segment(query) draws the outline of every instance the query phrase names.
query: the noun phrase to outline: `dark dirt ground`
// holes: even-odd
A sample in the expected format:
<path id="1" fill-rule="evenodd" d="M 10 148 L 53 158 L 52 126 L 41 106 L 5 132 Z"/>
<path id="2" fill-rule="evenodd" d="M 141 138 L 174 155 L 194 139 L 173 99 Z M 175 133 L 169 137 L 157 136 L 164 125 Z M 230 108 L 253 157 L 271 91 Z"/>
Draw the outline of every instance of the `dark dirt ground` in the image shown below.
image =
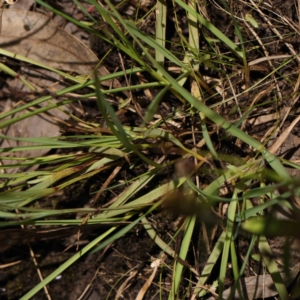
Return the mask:
<path id="1" fill-rule="evenodd" d="M 122 289 L 122 284 L 132 276 L 121 296 L 117 299 L 134 299 L 152 272 L 150 265 L 153 257 L 158 257 L 160 250 L 150 238 L 142 227 L 138 227 L 111 245 L 104 251 L 83 257 L 47 286 L 53 299 L 78 299 L 85 289 L 90 284 L 89 288 L 82 299 L 90 300 L 101 299 L 116 299 L 117 292 Z M 32 228 L 28 228 L 26 233 L 21 229 L 1 229 L 0 234 L 0 262 L 1 266 L 18 261 L 16 265 L 0 268 L 0 299 L 18 299 L 40 281 L 34 264 L 30 255 L 30 247 L 34 252 L 38 265 L 44 278 L 76 252 L 77 236 L 73 228 L 67 228 L 62 232 L 48 234 L 47 227 L 38 233 Z M 265 43 L 266 51 L 270 56 L 291 54 L 286 42 L 290 44 L 298 54 L 300 49 L 299 34 L 290 34 L 289 22 L 298 28 L 299 20 L 295 1 L 271 1 L 266 2 L 264 13 L 274 19 L 275 27 L 280 29 L 283 39 L 279 38 L 258 12 L 252 10 L 252 15 L 260 24 L 259 28 L 251 31 L 239 18 L 238 22 L 244 27 L 243 38 L 248 41 L 245 45 L 248 50 L 248 60 L 252 61 L 263 56 L 263 50 L 253 32 Z M 248 95 L 238 98 L 241 109 L 249 107 L 250 102 L 257 97 L 258 110 L 253 113 L 253 122 L 262 115 L 276 113 L 291 105 L 294 82 L 298 79 L 299 62 L 295 60 L 275 73 L 282 96 L 276 103 L 269 100 L 277 97 L 275 88 L 259 97 L 257 96 L 267 88 L 263 85 L 253 90 Z M 52 206 L 55 201 L 59 203 L 57 208 L 80 207 L 89 204 L 91 194 L 99 189 L 106 173 L 101 173 L 101 178 L 97 176 L 69 188 L 56 199 L 47 199 L 39 204 L 43 207 Z M 206 1 L 205 12 L 209 20 L 232 40 L 235 40 L 231 16 L 222 10 L 222 1 Z M 165 261 L 165 267 L 161 267 L 156 275 L 154 282 L 158 282 L 161 275 L 163 286 L 152 285 L 144 297 L 145 300 L 156 299 L 167 299 L 172 274 L 168 266 L 172 266 L 172 260 L 168 257 Z M 150 217 L 161 236 L 168 240 L 168 235 L 173 233 L 178 214 L 161 209 Z M 242 145 L 238 145 L 235 140 L 222 139 L 222 131 L 214 136 L 217 150 L 226 154 L 244 157 L 251 154 L 251 150 Z M 195 232 L 194 243 L 188 258 L 189 263 L 201 271 L 201 263 L 207 259 L 207 254 L 201 245 L 200 223 L 199 219 L 199 232 Z M 274 122 L 274 118 L 268 122 L 246 123 L 248 134 L 261 139 Z M 299 129 L 296 125 L 284 149 L 279 150 L 283 154 L 293 158 L 299 146 Z M 253 85 L 263 78 L 271 68 L 267 61 L 263 61 L 250 71 L 250 81 L 245 84 Z M 71 1 L 49 1 L 50 4 L 79 19 L 84 17 Z M 79 248 L 99 235 L 104 230 L 100 227 L 89 227 L 82 230 Z M 170 16 L 168 27 L 168 39 L 173 42 L 168 46 L 179 54 L 183 51 L 176 43 L 179 38 Z M 236 95 L 243 90 L 244 79 L 229 66 L 223 72 L 228 74 L 235 86 Z M 229 1 L 233 14 L 240 17 L 249 12 L 249 5 L 241 1 Z M 113 72 L 120 65 L 117 52 L 113 50 L 103 63 L 109 71 Z M 128 110 L 119 116 L 124 125 L 138 125 L 141 119 Z M 101 118 L 94 102 L 83 103 L 83 109 L 86 113 L 86 118 Z M 160 106 L 161 115 L 169 115 L 173 112 L 168 108 L 183 106 L 180 102 L 169 94 L 168 106 Z M 229 121 L 235 122 L 240 116 L 232 110 L 232 105 L 227 104 L 219 108 Z M 87 44 L 89 40 L 88 34 L 65 23 L 59 25 L 71 28 L 71 32 Z M 138 174 L 139 168 L 133 170 L 123 170 L 114 182 L 124 178 L 130 179 Z M 252 261 L 252 265 L 247 267 L 246 276 L 262 273 L 259 263 Z M 181 17 L 180 21 L 183 34 L 187 34 L 187 21 L 183 11 L 176 7 L 177 14 Z M 155 17 L 152 12 L 146 21 L 145 32 L 152 34 Z M 248 243 L 247 238 L 240 238 L 236 241 L 242 254 L 247 251 Z M 298 111 L 299 104 L 295 103 L 287 119 L 285 127 L 289 125 Z M 219 78 L 221 74 L 202 66 L 202 75 Z M 142 109 L 146 108 L 149 102 L 138 90 L 136 96 Z M 100 57 L 110 46 L 101 43 L 101 50 L 93 43 L 92 48 Z M 192 123 L 199 123 L 199 119 L 186 118 L 183 131 L 188 131 Z M 96 204 L 100 206 L 113 197 L 108 192 L 103 194 Z M 207 105 L 212 105 L 222 100 L 220 95 L 212 98 L 207 96 Z M 174 170 L 170 169 L 161 175 L 161 183 L 166 178 L 172 178 Z M 203 185 L 208 183 L 215 174 L 202 174 Z M 47 299 L 44 291 L 40 291 L 33 299 Z M 186 272 L 185 277 L 195 283 L 196 278 Z M 208 44 L 203 37 L 201 48 L 207 49 Z M 219 43 L 220 52 L 225 53 L 229 51 Z M 10 95 L 2 93 L 0 101 L 4 101 Z M 182 291 L 189 286 L 187 280 L 183 282 Z M 203 28 L 202 35 L 207 37 L 211 34 Z M 216 279 L 217 273 L 211 275 L 210 284 Z M 131 5 L 126 4 L 119 10 L 123 12 Z M 182 142 L 189 144 L 188 138 L 183 135 Z M 274 68 L 282 61 L 273 60 Z M 125 58 L 125 68 L 132 63 Z M 173 8 L 170 1 L 169 13 L 171 17 Z M 286 18 L 287 22 L 280 21 L 276 16 Z M 175 128 L 171 128 L 174 134 L 180 135 Z M 36 10 L 39 6 L 31 6 L 30 10 Z M 228 273 L 228 287 L 232 278 Z M 0 85 L 5 85 L 5 81 L 2 77 Z M 179 299 L 189 299 L 188 289 L 187 296 Z M 66 134 L 74 134 L 65 129 Z M 53 19 L 61 22 L 60 18 Z M 231 96 L 230 90 L 227 96 Z M 73 247 L 67 248 L 74 243 Z"/>

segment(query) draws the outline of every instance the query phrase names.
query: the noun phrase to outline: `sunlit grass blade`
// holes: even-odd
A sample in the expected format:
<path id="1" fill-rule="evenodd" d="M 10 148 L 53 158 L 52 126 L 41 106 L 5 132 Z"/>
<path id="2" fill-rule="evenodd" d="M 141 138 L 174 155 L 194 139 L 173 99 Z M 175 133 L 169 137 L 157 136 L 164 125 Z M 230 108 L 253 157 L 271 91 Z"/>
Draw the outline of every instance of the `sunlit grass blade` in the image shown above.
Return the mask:
<path id="1" fill-rule="evenodd" d="M 140 209 L 148 206 L 153 204 L 153 202 L 161 197 L 165 196 L 166 194 L 171 192 L 182 185 L 187 179 L 185 178 L 181 178 L 178 180 L 172 180 L 169 182 L 158 187 L 157 187 L 153 190 L 121 206 L 119 206 L 114 209 L 109 210 L 104 213 L 99 214 L 94 218 L 97 219 L 105 218 L 105 219 L 117 216 L 126 213 L 130 212 L 133 209 Z"/>
<path id="2" fill-rule="evenodd" d="M 32 289 L 20 298 L 20 300 L 25 300 L 30 299 L 44 287 L 57 277 L 59 275 L 62 273 L 84 255 L 88 253 L 95 246 L 102 241 L 110 234 L 115 230 L 118 228 L 116 227 L 111 227 L 110 229 L 106 231 L 106 232 L 95 239 L 68 260 L 65 262 L 53 272 L 49 275 L 41 282 L 38 284 Z M 110 243 L 105 243 L 108 244 Z"/>
<path id="3" fill-rule="evenodd" d="M 232 244 L 234 235 L 234 230 L 235 216 L 238 203 L 239 202 L 235 199 L 237 195 L 237 191 L 234 192 L 232 201 L 229 205 L 228 212 L 228 219 L 226 229 L 226 233 L 223 250 L 222 255 L 222 259 L 220 268 L 219 281 L 219 293 L 222 295 L 224 288 L 225 281 L 227 268 L 228 268 L 228 261 L 230 253 L 230 248 Z"/>
<path id="4" fill-rule="evenodd" d="M 165 48 L 166 34 L 167 24 L 167 7 L 165 2 L 161 0 L 158 0 L 156 6 L 156 43 L 162 47 L 160 48 Z M 158 48 L 156 48 L 155 54 L 155 58 L 157 62 L 159 62 L 163 67 L 165 58 L 163 54 L 163 53 L 160 52 Z"/>
<path id="5" fill-rule="evenodd" d="M 185 222 L 185 227 L 184 234 L 182 242 L 180 249 L 179 256 L 182 260 L 186 260 L 186 258 L 188 251 L 190 247 L 192 235 L 194 230 L 196 219 L 196 215 L 191 215 L 193 216 L 188 217 L 186 221 Z M 183 264 L 176 260 L 175 265 L 173 271 L 173 276 L 174 278 L 172 282 L 171 292 L 169 296 L 169 300 L 176 298 L 176 295 L 178 291 L 182 277 L 182 273 L 184 268 Z"/>
<path id="6" fill-rule="evenodd" d="M 128 225 L 123 228 L 118 232 L 111 237 L 106 240 L 108 241 L 106 241 L 97 247 L 91 252 L 94 253 L 102 249 L 109 244 L 113 242 L 119 238 L 123 236 L 133 228 L 150 213 L 156 209 L 161 203 L 162 202 L 157 202 L 157 203 L 151 206 L 145 213 L 141 214 L 138 218 L 133 221 Z M 124 217 L 124 220 L 126 220 L 136 213 L 134 212 Z"/>
<path id="7" fill-rule="evenodd" d="M 182 1 L 180 0 L 175 0 L 175 2 L 196 18 L 199 22 L 200 23 L 213 33 L 216 37 L 222 41 L 240 57 L 243 58 L 243 52 L 236 46 L 234 42 L 233 42 L 212 24 L 204 18 L 197 13 L 197 12 Z"/>
<path id="8" fill-rule="evenodd" d="M 225 240 L 226 236 L 226 232 L 222 232 L 222 233 L 218 239 L 211 253 L 203 270 L 197 283 L 194 291 L 194 295 L 199 295 L 197 294 L 202 293 L 198 296 L 204 296 L 206 293 L 206 291 L 202 290 L 202 286 L 204 286 L 214 267 L 221 254 L 224 247 Z"/>
<path id="9" fill-rule="evenodd" d="M 275 260 L 274 260 L 270 246 L 265 236 L 264 237 L 263 235 L 259 237 L 258 246 L 261 254 L 263 258 L 265 264 L 272 278 L 277 291 L 281 299 L 289 299 L 289 296 L 285 285 L 279 271 Z"/>
<path id="10" fill-rule="evenodd" d="M 80 77 L 72 76 L 69 74 L 46 65 L 29 58 L 23 56 L 15 53 L 13 53 L 7 50 L 3 49 L 0 48 L 0 54 L 4 55 L 5 56 L 10 57 L 29 64 L 35 66 L 43 68 L 43 69 L 51 71 L 64 77 L 65 78 L 69 79 L 74 82 L 79 83 L 83 83 L 87 81 L 82 79 L 84 77 Z M 13 71 L 14 70 L 9 71 L 6 66 L 6 71 L 7 71 L 9 75 L 14 76 L 18 75 Z M 30 89 L 34 91 L 36 89 L 28 83 L 25 84 L 30 88 Z"/>
<path id="11" fill-rule="evenodd" d="M 120 194 L 116 200 L 117 201 L 114 201 L 110 207 L 111 209 L 121 207 L 134 195 L 137 193 L 148 184 L 153 179 L 155 175 L 152 173 L 148 173 L 150 174 L 145 174 L 138 179 L 134 182 Z"/>
<path id="12" fill-rule="evenodd" d="M 21 76 L 20 76 L 14 71 L 10 68 L 2 63 L 0 63 L 0 71 L 1 71 L 13 77 L 14 78 L 19 78 L 22 83 L 26 86 L 32 91 L 35 91 L 35 89 L 33 85 L 29 83 L 26 79 Z"/>

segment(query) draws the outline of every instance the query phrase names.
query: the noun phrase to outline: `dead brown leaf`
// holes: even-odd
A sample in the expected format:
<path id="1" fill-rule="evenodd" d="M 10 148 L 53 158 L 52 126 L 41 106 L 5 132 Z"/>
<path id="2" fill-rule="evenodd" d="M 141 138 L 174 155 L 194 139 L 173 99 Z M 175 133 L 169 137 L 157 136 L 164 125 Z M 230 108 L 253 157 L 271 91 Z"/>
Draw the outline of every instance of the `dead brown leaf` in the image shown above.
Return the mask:
<path id="1" fill-rule="evenodd" d="M 25 9 L 6 9 L 3 13 L 3 17 L 2 32 L 0 36 L 0 48 L 36 61 L 49 67 L 61 70 L 65 72 L 82 75 L 93 75 L 93 69 L 98 65 L 98 59 L 94 53 L 85 45 L 81 41 L 57 26 L 58 25 L 47 16 L 40 13 L 28 11 Z M 63 121 L 70 117 L 58 109 L 53 109 L 45 114 L 39 114 L 13 124 L 9 128 L 5 128 L 3 132 L 6 136 L 14 138 L 35 137 L 50 137 L 60 135 L 59 128 L 57 125 L 57 120 Z M 49 70 L 36 69 L 33 65 L 29 70 L 29 68 L 22 66 L 20 72 L 38 91 L 45 90 L 49 90 L 55 92 L 63 88 L 61 76 Z M 15 96 L 17 101 L 25 98 L 29 101 L 28 97 L 22 96 L 31 91 L 17 78 L 6 81 L 10 91 L 20 92 L 21 97 Z M 47 149 L 39 149 L 41 150 L 16 152 L 9 154 L 13 157 L 37 157 L 42 156 L 50 150 Z M 11 148 L 21 146 L 27 146 L 29 143 L 10 140 L 2 140 L 1 148 Z M 120 87 L 121 85 L 118 80 L 111 80 L 102 82 L 103 85 L 114 87 Z M 5 109 L 8 110 L 13 108 L 15 102 L 11 99 L 7 99 L 5 103 Z M 100 76 L 109 74 L 105 67 L 100 66 L 97 70 Z M 18 168 L 12 168 L 7 170 L 8 173 L 15 173 L 21 170 Z M 11 160 L 2 160 L 3 165 L 16 163 Z M 28 110 L 24 110 L 13 117 L 28 113 Z M 70 112 L 70 107 L 63 106 L 64 111 Z M 50 103 L 41 103 L 40 107 L 47 105 Z M 29 99 L 35 99 L 31 95 Z M 58 99 L 52 99 L 55 103 Z M 31 107 L 33 110 L 39 107 Z"/>
<path id="2" fill-rule="evenodd" d="M 2 32 L 0 38 L 0 47 L 11 52 L 18 54 L 37 61 L 50 67 L 58 69 L 67 72 L 73 72 L 82 75 L 89 75 L 96 66 L 99 60 L 95 54 L 88 47 L 75 37 L 69 34 L 63 29 L 59 28 L 56 23 L 47 16 L 40 13 L 23 10 L 4 10 L 2 18 Z M 122 86 L 117 80 L 101 82 L 103 85 L 117 87 Z M 108 75 L 109 73 L 105 67 L 99 66 L 98 71 L 100 76 Z"/>

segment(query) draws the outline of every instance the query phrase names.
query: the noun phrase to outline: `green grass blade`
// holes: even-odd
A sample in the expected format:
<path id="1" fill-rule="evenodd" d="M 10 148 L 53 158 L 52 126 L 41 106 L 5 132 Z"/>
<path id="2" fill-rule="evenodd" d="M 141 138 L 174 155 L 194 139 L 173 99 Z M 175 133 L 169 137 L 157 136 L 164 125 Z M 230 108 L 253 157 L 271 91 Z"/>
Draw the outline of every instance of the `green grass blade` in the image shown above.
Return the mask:
<path id="1" fill-rule="evenodd" d="M 238 48 L 235 44 L 212 24 L 204 18 L 201 16 L 194 10 L 182 1 L 180 0 L 175 0 L 176 3 L 183 8 L 195 18 L 199 21 L 199 23 L 206 27 L 209 30 L 220 40 L 224 42 L 228 47 L 236 53 L 239 57 L 244 58 L 243 55 L 243 51 Z"/>
<path id="2" fill-rule="evenodd" d="M 261 254 L 262 254 L 264 262 L 272 278 L 277 291 L 279 295 L 280 299 L 289 299 L 289 296 L 285 285 L 279 271 L 276 263 L 273 257 L 271 249 L 269 244 L 265 236 L 261 236 L 259 237 L 258 246 Z"/>
<path id="3" fill-rule="evenodd" d="M 166 2 L 162 0 L 158 0 L 156 6 L 156 11 L 155 9 L 156 15 L 156 42 L 161 48 L 165 48 L 166 35 L 167 23 L 166 25 L 167 17 L 167 9 Z M 159 50 L 159 48 L 155 48 L 155 57 L 156 61 L 160 63 L 162 67 L 164 64 L 165 56 Z"/>
<path id="4" fill-rule="evenodd" d="M 32 289 L 30 291 L 20 298 L 20 300 L 26 300 L 30 299 L 45 286 L 48 284 L 64 271 L 68 268 L 80 258 L 88 252 L 116 229 L 118 227 L 113 227 L 106 231 L 106 232 L 95 239 L 72 257 L 64 263 L 62 265 L 49 275 Z"/>
<path id="5" fill-rule="evenodd" d="M 186 260 L 186 258 L 188 251 L 190 247 L 191 240 L 195 225 L 196 221 L 196 215 L 195 215 L 188 217 L 186 221 L 185 220 L 186 228 L 184 234 L 184 235 L 180 249 L 179 256 L 182 260 Z M 171 288 L 171 292 L 169 296 L 169 300 L 170 300 L 175 298 L 179 288 L 181 280 L 183 270 L 184 266 L 179 262 L 177 261 L 173 270 L 174 276 L 173 274 L 174 278 L 173 283 Z"/>
<path id="6" fill-rule="evenodd" d="M 96 88 L 97 103 L 99 108 L 108 126 L 112 131 L 115 135 L 127 149 L 131 150 L 135 153 L 142 159 L 149 164 L 155 167 L 159 168 L 160 166 L 151 160 L 147 158 L 147 157 L 137 150 L 136 146 L 132 144 L 131 143 L 128 139 L 127 135 L 121 123 L 115 113 L 113 109 L 105 99 L 103 94 L 100 89 L 99 83 L 96 76 L 95 84 Z M 111 118 L 111 121 L 108 117 L 108 114 Z M 115 128 L 115 125 L 118 130 L 118 132 Z"/>

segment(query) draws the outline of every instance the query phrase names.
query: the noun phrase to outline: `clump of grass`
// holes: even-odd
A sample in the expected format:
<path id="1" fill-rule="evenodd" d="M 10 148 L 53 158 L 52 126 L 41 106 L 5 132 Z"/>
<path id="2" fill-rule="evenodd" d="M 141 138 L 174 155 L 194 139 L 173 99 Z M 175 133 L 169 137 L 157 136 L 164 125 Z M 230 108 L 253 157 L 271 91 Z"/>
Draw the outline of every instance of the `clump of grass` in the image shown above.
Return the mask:
<path id="1" fill-rule="evenodd" d="M 29 146 L 1 149 L 1 159 L 10 159 L 8 152 L 42 149 L 66 149 L 67 153 L 33 158 L 13 157 L 18 163 L 1 168 L 5 171 L 0 174 L 2 227 L 19 225 L 52 226 L 102 224 L 111 224 L 106 231 L 83 248 L 21 298 L 29 299 L 83 255 L 103 249 L 141 223 L 162 251 L 174 258 L 172 283 L 168 299 L 177 299 L 180 292 L 185 265 L 197 218 L 203 218 L 202 210 L 206 213 L 223 204 L 225 215 L 219 213 L 213 232 L 220 226 L 223 230 L 219 236 L 214 235 L 214 243 L 207 241 L 209 256 L 200 273 L 190 266 L 189 270 L 197 275 L 197 281 L 191 288 L 191 297 L 202 296 L 209 292 L 216 293 L 206 285 L 213 268 L 220 258 L 219 279 L 213 288 L 218 288 L 218 294 L 223 295 L 229 262 L 231 262 L 235 288 L 240 291 L 239 281 L 243 274 L 253 247 L 257 244 L 266 266 L 272 277 L 278 293 L 283 300 L 288 298 L 287 290 L 274 259 L 269 257 L 271 250 L 265 235 L 266 231 L 263 226 L 252 232 L 249 249 L 242 264 L 238 264 L 239 250 L 234 242 L 241 226 L 250 231 L 248 222 L 267 222 L 263 217 L 265 209 L 281 204 L 293 211 L 297 209 L 287 199 L 298 192 L 296 185 L 280 159 L 264 144 L 247 133 L 243 125 L 256 107 L 255 99 L 242 108 L 237 100 L 240 95 L 249 96 L 255 89 L 266 84 L 269 78 L 295 58 L 290 57 L 254 85 L 250 85 L 249 71 L 252 65 L 248 60 L 247 43 L 237 17 L 227 8 L 235 29 L 236 41 L 230 39 L 199 12 L 202 8 L 195 1 L 188 5 L 180 0 L 176 0 L 174 4 L 186 13 L 188 20 L 188 40 L 180 31 L 179 17 L 174 14 L 175 24 L 184 54 L 183 60 L 166 48 L 167 7 L 161 2 L 157 3 L 156 36 L 146 35 L 132 20 L 124 19 L 110 2 L 106 0 L 107 8 L 103 8 L 95 1 L 89 0 L 114 33 L 103 34 L 51 7 L 41 0 L 36 0 L 38 4 L 56 13 L 108 42 L 131 61 L 134 67 L 100 78 L 94 73 L 94 79 L 83 81 L 57 70 L 52 70 L 74 83 L 69 87 L 54 93 L 58 96 L 66 95 L 66 99 L 55 104 L 50 102 L 52 95 L 43 96 L 1 115 L 0 128 L 4 128 L 25 118 L 78 101 L 78 99 L 68 98 L 69 93 L 90 89 L 90 94 L 82 94 L 80 99 L 95 99 L 107 127 L 102 133 L 99 124 L 79 119 L 71 115 L 84 134 L 46 138 L 13 138 L 18 141 L 27 142 Z M 132 167 L 136 164 L 145 164 L 149 169 L 132 180 L 125 182 L 124 188 L 106 208 L 88 207 L 69 209 L 37 209 L 34 204 L 39 200 L 57 193 L 83 180 L 101 174 L 107 169 L 119 171 L 118 166 Z M 148 216 L 178 191 L 182 191 L 182 201 L 187 201 L 192 192 L 192 213 L 187 214 L 182 227 L 184 232 L 179 252 L 175 252 L 168 242 L 158 237 L 154 228 L 147 220 Z M 120 120 L 114 108 L 106 99 L 107 95 L 117 95 L 124 91 L 130 93 L 137 89 L 145 90 L 152 88 L 159 90 L 143 113 L 140 126 L 125 126 Z M 172 114 L 162 118 L 157 122 L 153 121 L 160 106 L 171 95 L 184 105 L 181 114 L 188 118 L 197 118 L 198 123 L 188 128 L 194 145 L 188 145 L 165 125 L 172 119 Z M 159 171 L 188 158 L 193 158 L 195 168 L 165 183 L 158 182 Z M 217 137 L 219 132 L 223 132 L 219 137 L 220 143 L 230 140 L 247 149 L 251 156 L 234 158 L 220 153 L 212 136 Z M 107 89 L 101 86 L 101 80 L 127 78 L 140 73 L 150 78 L 148 83 Z M 246 89 L 238 95 L 227 96 L 234 73 L 242 65 Z M 211 86 L 198 69 L 210 68 L 221 77 L 221 82 L 228 81 L 227 91 L 218 91 L 219 86 Z M 198 174 L 204 168 L 215 168 L 218 175 L 205 185 L 201 185 Z M 5 173 L 6 169 L 39 165 L 41 170 L 13 174 Z M 229 116 L 221 113 L 223 105 L 239 112 L 239 120 L 235 122 L 228 121 Z M 45 101 L 49 105 L 17 117 L 7 118 Z M 201 50 L 199 37 L 202 33 L 206 38 L 206 47 Z M 15 56 L 20 62 L 25 61 L 41 67 L 46 67 L 22 57 Z M 214 98 L 220 99 L 220 94 L 223 99 L 210 106 L 209 101 Z M 178 71 L 176 75 L 169 73 L 168 64 Z M 108 181 L 107 186 L 99 191 L 98 198 L 105 189 L 113 189 Z M 151 150 L 161 153 L 160 159 L 156 159 Z M 279 194 L 275 191 L 288 187 L 287 192 Z M 134 113 L 138 114 L 138 106 L 129 104 L 128 107 L 136 109 Z M 201 131 L 202 137 L 197 142 L 196 131 Z M 225 74 L 229 66 L 233 70 L 231 75 Z M 259 205 L 253 206 L 252 199 L 259 200 Z M 296 224 L 279 223 L 287 228 Z M 205 221 L 201 228 L 207 236 Z M 117 225 L 129 220 L 129 224 L 124 226 Z M 153 187 L 151 191 L 145 189 L 150 183 Z M 119 104 L 134 103 L 133 99 Z M 13 139 L 2 134 L 2 139 Z M 82 152 L 76 154 L 76 148 L 80 148 Z M 94 130 L 101 134 L 89 134 Z M 83 217 L 75 219 L 79 212 Z M 3 68 L 10 76 L 14 74 Z M 222 168 L 216 169 L 215 162 Z M 170 155 L 173 150 L 177 156 Z M 1 50 L 2 55 L 9 54 Z M 226 54 L 219 49 L 226 49 Z M 270 226 L 276 222 L 271 220 Z"/>

